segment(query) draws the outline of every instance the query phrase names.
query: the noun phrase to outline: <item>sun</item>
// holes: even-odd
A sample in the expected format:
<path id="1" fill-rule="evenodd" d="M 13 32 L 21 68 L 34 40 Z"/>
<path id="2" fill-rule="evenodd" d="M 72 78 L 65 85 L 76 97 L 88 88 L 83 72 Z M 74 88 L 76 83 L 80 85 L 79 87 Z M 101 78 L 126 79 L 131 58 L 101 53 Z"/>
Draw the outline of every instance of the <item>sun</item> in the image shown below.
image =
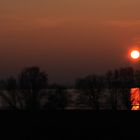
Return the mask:
<path id="1" fill-rule="evenodd" d="M 132 50 L 131 53 L 131 58 L 134 59 L 138 59 L 140 56 L 140 52 L 137 50 Z"/>

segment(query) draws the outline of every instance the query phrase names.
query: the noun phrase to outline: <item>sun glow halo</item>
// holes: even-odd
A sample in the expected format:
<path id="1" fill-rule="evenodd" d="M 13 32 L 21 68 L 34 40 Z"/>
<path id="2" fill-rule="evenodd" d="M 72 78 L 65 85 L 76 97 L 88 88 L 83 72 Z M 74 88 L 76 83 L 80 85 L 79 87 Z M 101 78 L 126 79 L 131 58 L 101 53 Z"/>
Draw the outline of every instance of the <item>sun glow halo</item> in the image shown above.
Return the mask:
<path id="1" fill-rule="evenodd" d="M 140 52 L 137 50 L 132 50 L 131 53 L 131 58 L 134 59 L 138 59 L 140 56 Z"/>

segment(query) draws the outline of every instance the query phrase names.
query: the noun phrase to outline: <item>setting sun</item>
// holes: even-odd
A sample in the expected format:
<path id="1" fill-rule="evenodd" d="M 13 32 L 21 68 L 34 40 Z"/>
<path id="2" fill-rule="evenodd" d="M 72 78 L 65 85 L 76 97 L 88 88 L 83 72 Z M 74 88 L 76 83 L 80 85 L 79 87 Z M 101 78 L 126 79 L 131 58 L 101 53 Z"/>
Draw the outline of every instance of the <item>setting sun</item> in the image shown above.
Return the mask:
<path id="1" fill-rule="evenodd" d="M 136 59 L 138 59 L 140 56 L 140 52 L 138 50 L 135 50 L 131 51 L 131 58 Z"/>

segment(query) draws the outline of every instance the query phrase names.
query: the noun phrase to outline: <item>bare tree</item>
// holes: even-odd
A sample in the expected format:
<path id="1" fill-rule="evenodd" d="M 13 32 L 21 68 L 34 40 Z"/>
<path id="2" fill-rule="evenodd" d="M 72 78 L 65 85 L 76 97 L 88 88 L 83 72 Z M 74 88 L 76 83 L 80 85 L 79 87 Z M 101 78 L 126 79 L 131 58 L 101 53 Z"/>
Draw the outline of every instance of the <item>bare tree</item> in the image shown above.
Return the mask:
<path id="1" fill-rule="evenodd" d="M 127 109 L 130 109 L 131 105 L 130 100 L 130 89 L 135 85 L 135 81 L 134 72 L 133 68 L 129 67 L 125 67 L 127 68 L 123 68 L 117 69 L 113 71 L 109 71 L 106 75 L 107 86 L 110 92 L 111 96 L 110 95 L 110 100 L 111 106 L 113 110 L 117 110 L 118 105 L 118 101 L 122 100 Z"/>
<path id="2" fill-rule="evenodd" d="M 20 94 L 17 89 L 18 89 L 17 80 L 13 77 L 8 78 L 5 82 L 5 89 L 2 91 L 1 91 L 0 95 L 4 101 L 7 109 L 15 109 L 13 110 L 17 109 L 16 110 L 22 107 L 21 99 L 20 98 Z"/>
<path id="3" fill-rule="evenodd" d="M 47 88 L 48 80 L 47 75 L 43 72 L 40 71 L 39 67 L 28 67 L 30 68 L 25 68 L 21 73 L 20 75 L 19 73 L 19 78 L 16 80 L 15 78 L 11 77 L 7 79 L 5 83 L 6 91 L 7 92 L 1 92 L 0 95 L 7 105 L 8 107 L 8 109 L 19 109 L 34 110 L 41 109 L 40 103 L 41 91 L 42 89 L 46 89 Z"/>
<path id="4" fill-rule="evenodd" d="M 130 92 L 131 88 L 135 87 L 135 73 L 132 67 L 126 67 L 128 68 L 124 68 L 120 69 L 120 87 L 121 91 L 120 92 L 122 95 L 123 102 L 127 109 L 129 110 L 131 109 L 131 105 Z"/>
<path id="5" fill-rule="evenodd" d="M 46 89 L 48 84 L 48 80 L 47 76 L 45 72 L 41 72 L 39 68 L 40 67 L 29 67 L 22 71 L 20 75 L 19 76 L 19 89 L 23 96 L 23 98 L 25 102 L 25 108 L 31 110 L 35 110 L 40 109 L 40 103 L 39 99 L 41 95 L 40 94 L 42 89 Z"/>
<path id="6" fill-rule="evenodd" d="M 53 85 L 53 87 L 52 87 L 50 92 L 48 94 L 48 102 L 46 102 L 45 106 L 44 104 L 44 109 L 48 109 L 59 110 L 63 110 L 67 107 L 68 103 L 67 95 L 67 91 L 66 87 L 59 85 L 55 84 L 57 85 Z"/>
<path id="7" fill-rule="evenodd" d="M 81 96 L 85 96 L 86 102 L 89 106 L 96 110 L 99 110 L 100 108 L 100 103 L 99 101 L 102 90 L 103 92 L 104 86 L 104 78 L 102 76 L 94 75 L 90 75 L 92 76 L 87 76 L 87 77 L 82 79 L 78 79 L 76 82 L 76 87 L 80 92 L 81 90 Z M 81 99 L 85 99 L 83 98 L 78 98 Z"/>

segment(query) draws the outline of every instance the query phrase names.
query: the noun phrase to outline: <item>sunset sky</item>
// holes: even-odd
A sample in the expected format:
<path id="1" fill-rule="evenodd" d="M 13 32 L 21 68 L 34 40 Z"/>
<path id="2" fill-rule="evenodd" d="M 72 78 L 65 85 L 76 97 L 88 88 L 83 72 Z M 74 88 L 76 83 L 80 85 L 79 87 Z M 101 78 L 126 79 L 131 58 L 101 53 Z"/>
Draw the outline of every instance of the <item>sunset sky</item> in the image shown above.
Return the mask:
<path id="1" fill-rule="evenodd" d="M 140 0 L 0 0 L 0 72 L 0 76 L 3 77 L 19 73 L 24 67 L 29 66 L 36 65 L 48 73 L 50 82 L 66 83 L 70 83 L 74 82 L 75 78 L 95 73 L 105 73 L 107 70 L 130 65 L 130 63 L 127 57 L 127 52 L 130 47 L 140 44 Z"/>

